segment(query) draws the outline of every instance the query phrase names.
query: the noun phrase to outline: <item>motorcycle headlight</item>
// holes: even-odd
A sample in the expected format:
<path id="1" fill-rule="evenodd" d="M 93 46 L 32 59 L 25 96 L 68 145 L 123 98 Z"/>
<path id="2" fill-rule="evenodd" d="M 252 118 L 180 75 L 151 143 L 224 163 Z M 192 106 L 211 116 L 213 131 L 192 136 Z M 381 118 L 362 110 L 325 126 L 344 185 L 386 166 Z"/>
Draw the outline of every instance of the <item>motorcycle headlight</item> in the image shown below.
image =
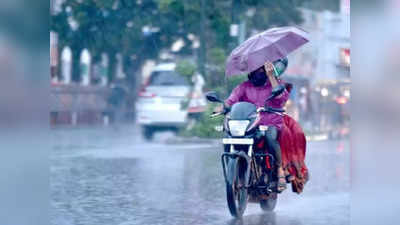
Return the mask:
<path id="1" fill-rule="evenodd" d="M 250 122 L 249 120 L 230 120 L 229 122 L 228 120 L 229 130 L 233 137 L 234 136 L 244 136 L 248 126 Z"/>

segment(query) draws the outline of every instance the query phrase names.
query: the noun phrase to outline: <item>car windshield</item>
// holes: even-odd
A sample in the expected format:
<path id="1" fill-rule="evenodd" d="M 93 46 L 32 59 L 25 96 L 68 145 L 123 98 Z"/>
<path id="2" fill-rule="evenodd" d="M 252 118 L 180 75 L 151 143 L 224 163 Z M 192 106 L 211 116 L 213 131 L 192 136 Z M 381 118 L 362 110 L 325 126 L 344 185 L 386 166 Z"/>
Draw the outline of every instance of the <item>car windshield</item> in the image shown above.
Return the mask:
<path id="1" fill-rule="evenodd" d="M 185 78 L 173 71 L 156 71 L 151 74 L 149 85 L 169 86 L 186 86 L 189 84 L 188 83 Z"/>

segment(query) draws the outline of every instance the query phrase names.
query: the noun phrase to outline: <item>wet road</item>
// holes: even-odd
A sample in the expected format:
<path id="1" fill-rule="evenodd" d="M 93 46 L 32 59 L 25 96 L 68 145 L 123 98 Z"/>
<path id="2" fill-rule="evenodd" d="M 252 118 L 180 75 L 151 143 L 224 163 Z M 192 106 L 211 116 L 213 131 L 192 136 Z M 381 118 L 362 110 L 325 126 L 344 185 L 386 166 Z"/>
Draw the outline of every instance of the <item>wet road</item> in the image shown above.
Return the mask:
<path id="1" fill-rule="evenodd" d="M 51 216 L 53 225 L 122 225 L 149 224 L 153 225 L 192 224 L 211 224 L 286 225 L 306 225 L 323 224 L 336 225 L 349 224 L 349 145 L 347 141 L 332 141 L 310 142 L 308 147 L 307 164 L 311 173 L 311 179 L 306 186 L 303 194 L 299 195 L 291 192 L 290 188 L 279 196 L 279 201 L 274 213 L 264 214 L 257 204 L 249 204 L 242 220 L 233 220 L 226 205 L 224 181 L 219 161 L 221 148 L 212 144 L 191 144 L 167 145 L 163 143 L 169 134 L 158 135 L 154 143 L 147 143 L 140 138 L 136 129 L 122 129 L 116 130 L 108 129 L 53 130 L 53 148 L 51 158 Z"/>

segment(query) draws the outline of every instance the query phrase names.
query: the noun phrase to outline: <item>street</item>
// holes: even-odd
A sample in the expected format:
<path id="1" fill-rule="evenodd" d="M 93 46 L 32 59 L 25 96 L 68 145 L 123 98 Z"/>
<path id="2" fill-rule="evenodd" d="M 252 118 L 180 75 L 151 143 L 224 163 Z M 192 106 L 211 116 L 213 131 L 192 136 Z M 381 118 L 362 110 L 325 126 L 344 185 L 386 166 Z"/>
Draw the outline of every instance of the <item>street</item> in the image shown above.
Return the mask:
<path id="1" fill-rule="evenodd" d="M 306 184 L 304 192 L 300 195 L 293 193 L 290 186 L 280 197 L 274 213 L 263 213 L 258 204 L 249 203 L 242 221 L 233 219 L 229 213 L 225 197 L 225 188 L 220 161 L 221 146 L 213 144 L 165 144 L 165 140 L 173 135 L 165 132 L 157 135 L 155 141 L 150 143 L 143 140 L 137 128 L 121 128 L 117 130 L 111 128 L 65 129 L 53 130 L 50 177 L 51 191 L 51 225 L 139 225 L 149 224 L 153 225 L 192 224 L 227 224 L 312 225 L 317 224 L 342 225 L 350 223 L 350 198 L 349 161 L 350 149 L 348 141 L 321 141 L 308 143 L 306 163 L 310 171 L 310 181 Z"/>

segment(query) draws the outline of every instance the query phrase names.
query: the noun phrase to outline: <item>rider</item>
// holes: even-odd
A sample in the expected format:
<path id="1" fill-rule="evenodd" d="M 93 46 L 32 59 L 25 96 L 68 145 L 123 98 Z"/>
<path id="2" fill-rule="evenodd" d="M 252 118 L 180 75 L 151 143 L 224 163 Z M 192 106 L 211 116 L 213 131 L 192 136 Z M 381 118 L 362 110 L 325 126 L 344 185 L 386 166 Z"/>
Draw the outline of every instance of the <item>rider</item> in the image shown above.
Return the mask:
<path id="1" fill-rule="evenodd" d="M 257 111 L 265 106 L 265 100 L 270 96 L 273 89 L 284 84 L 284 82 L 276 79 L 275 74 L 279 75 L 283 73 L 287 66 L 288 62 L 287 58 L 283 58 L 273 62 L 274 63 L 267 62 L 261 67 L 251 72 L 248 76 L 248 81 L 243 82 L 234 89 L 229 97 L 225 102 L 224 107 L 229 108 L 234 104 L 240 101 L 249 102 L 256 105 L 259 109 Z M 268 126 L 265 137 L 268 146 L 275 158 L 278 178 L 278 192 L 282 192 L 286 187 L 286 181 L 282 167 L 282 162 L 280 145 L 278 141 L 278 136 L 283 126 L 283 116 L 273 113 L 261 112 L 261 120 L 260 125 L 264 125 Z M 267 103 L 267 106 L 275 108 L 282 108 L 285 104 L 289 97 L 289 92 L 285 89 L 282 93 Z"/>

